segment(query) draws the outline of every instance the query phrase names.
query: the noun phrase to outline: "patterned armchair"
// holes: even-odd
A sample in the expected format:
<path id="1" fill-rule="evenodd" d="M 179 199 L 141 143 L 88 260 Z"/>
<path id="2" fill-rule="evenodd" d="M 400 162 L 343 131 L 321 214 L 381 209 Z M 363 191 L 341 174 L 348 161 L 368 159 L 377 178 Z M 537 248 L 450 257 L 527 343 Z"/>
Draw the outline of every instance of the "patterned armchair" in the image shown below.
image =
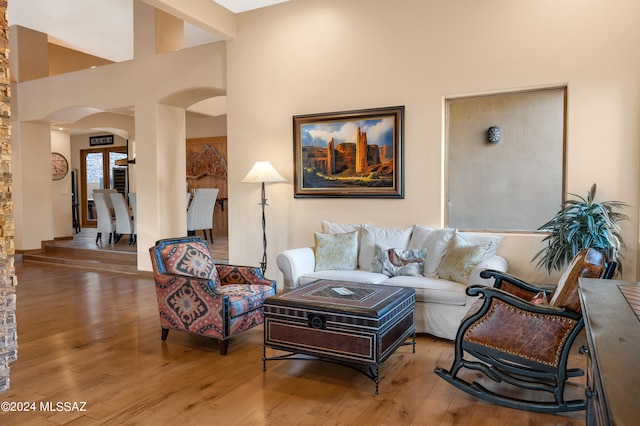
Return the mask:
<path id="1" fill-rule="evenodd" d="M 502 272 L 486 270 L 481 273 L 482 278 L 491 278 L 495 280 L 494 287 L 472 286 L 467 289 L 467 294 L 482 296 L 472 306 L 459 327 L 455 341 L 455 357 L 450 371 L 440 367 L 435 369 L 436 374 L 461 390 L 492 403 L 513 408 L 538 412 L 564 412 L 585 409 L 585 400 L 566 401 L 564 397 L 565 382 L 568 378 L 581 376 L 585 373 L 580 369 L 567 367 L 568 355 L 574 341 L 584 325 L 578 292 L 578 278 L 611 278 L 617 266 L 615 262 L 605 265 L 604 255 L 593 249 L 586 249 L 577 254 L 553 291 L 541 290 Z M 460 376 L 464 368 L 477 372 L 466 377 L 482 377 L 479 373 L 496 382 L 502 382 L 524 389 L 551 393 L 551 398 L 522 399 L 508 394 L 494 392 L 476 381 L 470 383 Z"/>
<path id="2" fill-rule="evenodd" d="M 276 282 L 264 278 L 259 268 L 233 265 L 215 265 L 211 256 L 206 242 L 197 237 L 158 240 L 149 250 L 153 268 L 162 332 L 162 341 L 166 340 L 170 329 L 185 331 L 218 339 L 221 355 L 226 355 L 230 338 L 264 322 L 262 307 L 264 299 L 276 293 Z"/>

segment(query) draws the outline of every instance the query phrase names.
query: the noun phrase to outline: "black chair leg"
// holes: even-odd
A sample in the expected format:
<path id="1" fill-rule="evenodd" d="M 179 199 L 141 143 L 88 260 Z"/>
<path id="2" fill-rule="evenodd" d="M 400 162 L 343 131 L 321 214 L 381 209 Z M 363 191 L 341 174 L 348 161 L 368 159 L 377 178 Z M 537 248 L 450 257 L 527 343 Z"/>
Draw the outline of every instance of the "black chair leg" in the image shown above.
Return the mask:
<path id="1" fill-rule="evenodd" d="M 212 229 L 209 229 L 209 238 L 212 244 L 213 242 L 214 244 L 214 241 L 212 233 Z"/>
<path id="2" fill-rule="evenodd" d="M 101 232 L 98 232 L 96 238 L 96 243 L 97 245 L 98 241 L 101 241 Z"/>
<path id="3" fill-rule="evenodd" d="M 224 339 L 226 340 L 219 340 L 219 342 L 220 354 L 224 356 L 225 355 L 227 354 L 229 342 L 229 339 Z"/>

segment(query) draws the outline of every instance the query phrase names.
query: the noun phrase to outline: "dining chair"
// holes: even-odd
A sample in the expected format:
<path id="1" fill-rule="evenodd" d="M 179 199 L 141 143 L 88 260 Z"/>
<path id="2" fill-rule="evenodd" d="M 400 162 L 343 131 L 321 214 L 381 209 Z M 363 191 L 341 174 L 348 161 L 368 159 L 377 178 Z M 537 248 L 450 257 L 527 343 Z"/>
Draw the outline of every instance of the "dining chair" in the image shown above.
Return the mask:
<path id="1" fill-rule="evenodd" d="M 104 195 L 106 204 L 109 211 L 112 217 L 115 219 L 114 208 L 113 204 L 111 200 L 110 195 L 111 193 L 115 193 L 118 191 L 115 189 L 93 189 L 92 193 L 100 193 Z"/>
<path id="2" fill-rule="evenodd" d="M 119 193 L 111 193 L 110 196 L 114 207 L 116 219 L 116 238 L 115 243 L 117 243 L 124 234 L 129 235 L 129 245 L 135 244 L 136 240 L 133 223 L 129 209 L 125 201 L 123 194 Z"/>
<path id="3" fill-rule="evenodd" d="M 96 244 L 101 240 L 103 232 L 109 236 L 108 243 L 111 244 L 116 230 L 116 224 L 115 219 L 111 216 L 111 211 L 106 201 L 105 193 L 99 192 L 92 192 L 97 214 L 97 225 Z"/>
<path id="4" fill-rule="evenodd" d="M 204 239 L 207 240 L 206 230 L 209 230 L 209 241 L 214 242 L 212 233 L 213 225 L 213 217 L 214 209 L 219 189 L 217 188 L 196 188 L 193 198 L 187 210 L 187 230 L 189 236 L 193 236 L 197 230 L 203 230 Z"/>
<path id="5" fill-rule="evenodd" d="M 131 214 L 133 226 L 133 233 L 137 238 L 137 198 L 136 193 L 129 193 L 128 195 L 129 201 L 129 205 L 131 210 Z"/>

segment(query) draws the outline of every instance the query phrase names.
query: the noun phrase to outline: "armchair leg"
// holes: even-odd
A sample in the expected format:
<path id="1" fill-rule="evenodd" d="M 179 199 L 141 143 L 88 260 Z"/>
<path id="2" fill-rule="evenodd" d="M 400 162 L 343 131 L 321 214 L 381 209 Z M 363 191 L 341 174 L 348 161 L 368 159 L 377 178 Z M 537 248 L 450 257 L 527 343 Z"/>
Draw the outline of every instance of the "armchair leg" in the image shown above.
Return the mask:
<path id="1" fill-rule="evenodd" d="M 224 355 L 228 354 L 227 353 L 229 343 L 229 339 L 224 339 L 226 340 L 219 340 L 219 342 L 220 354 L 224 356 Z"/>
<path id="2" fill-rule="evenodd" d="M 162 328 L 162 333 L 161 337 L 162 341 L 166 341 L 168 335 L 169 329 L 165 328 Z"/>

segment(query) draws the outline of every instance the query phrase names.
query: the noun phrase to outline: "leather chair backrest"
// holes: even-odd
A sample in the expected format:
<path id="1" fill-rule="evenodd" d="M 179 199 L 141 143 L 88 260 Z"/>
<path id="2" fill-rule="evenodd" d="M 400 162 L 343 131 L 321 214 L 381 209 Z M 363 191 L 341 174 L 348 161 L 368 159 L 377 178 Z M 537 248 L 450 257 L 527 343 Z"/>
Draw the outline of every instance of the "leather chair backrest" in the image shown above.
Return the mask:
<path id="1" fill-rule="evenodd" d="M 554 292 L 550 301 L 550 305 L 555 306 L 566 307 L 577 312 L 581 312 L 581 308 L 578 291 L 579 278 L 598 278 L 602 277 L 606 266 L 605 261 L 605 256 L 600 252 L 594 249 L 590 248 L 578 253 L 574 258 L 561 278 Z"/>

